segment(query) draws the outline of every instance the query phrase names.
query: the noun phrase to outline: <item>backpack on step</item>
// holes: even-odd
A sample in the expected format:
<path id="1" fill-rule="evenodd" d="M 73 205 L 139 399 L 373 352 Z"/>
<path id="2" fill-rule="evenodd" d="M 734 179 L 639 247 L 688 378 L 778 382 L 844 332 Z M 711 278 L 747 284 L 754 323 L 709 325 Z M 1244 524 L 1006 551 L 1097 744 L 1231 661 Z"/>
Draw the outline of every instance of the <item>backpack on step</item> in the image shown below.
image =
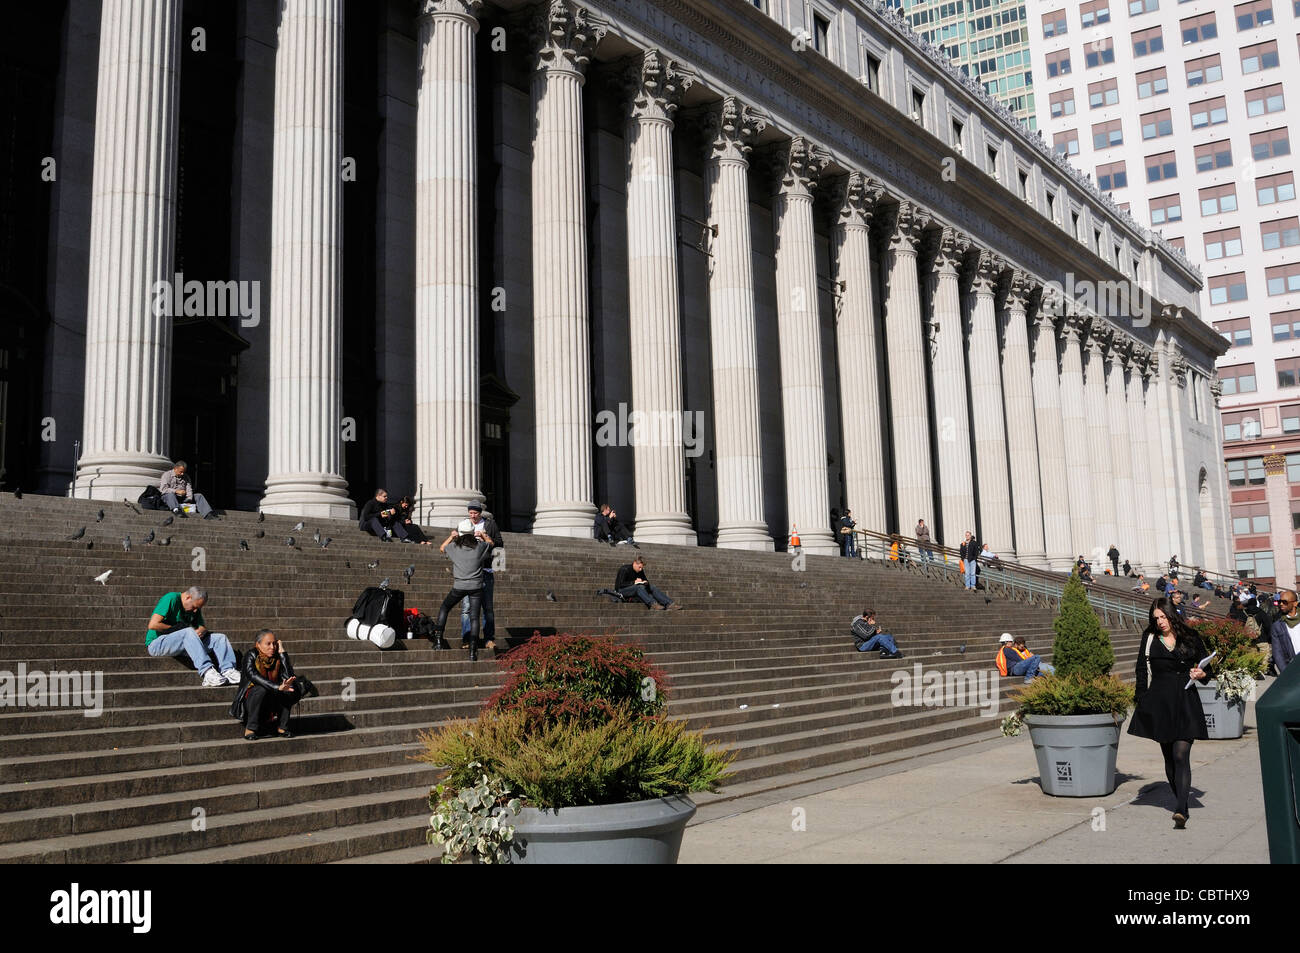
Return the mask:
<path id="1" fill-rule="evenodd" d="M 372 642 L 382 648 L 390 648 L 395 639 L 404 637 L 407 631 L 407 618 L 404 612 L 404 594 L 401 590 L 367 587 L 356 601 L 350 618 L 346 624 L 348 637 Z"/>

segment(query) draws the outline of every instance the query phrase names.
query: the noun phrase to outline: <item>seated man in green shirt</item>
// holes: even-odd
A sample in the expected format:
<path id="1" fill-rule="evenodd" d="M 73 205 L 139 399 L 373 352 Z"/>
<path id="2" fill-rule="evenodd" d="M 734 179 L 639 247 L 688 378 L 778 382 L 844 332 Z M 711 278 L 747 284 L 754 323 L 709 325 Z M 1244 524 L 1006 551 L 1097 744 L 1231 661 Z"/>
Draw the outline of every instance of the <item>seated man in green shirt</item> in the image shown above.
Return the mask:
<path id="1" fill-rule="evenodd" d="M 201 611 L 207 600 L 206 591 L 198 587 L 191 587 L 184 592 L 170 592 L 160 599 L 149 622 L 146 638 L 147 651 L 152 657 L 188 655 L 206 687 L 215 687 L 227 684 L 236 685 L 241 681 L 234 652 L 225 634 L 208 632 Z M 214 667 L 212 656 L 217 659 Z"/>

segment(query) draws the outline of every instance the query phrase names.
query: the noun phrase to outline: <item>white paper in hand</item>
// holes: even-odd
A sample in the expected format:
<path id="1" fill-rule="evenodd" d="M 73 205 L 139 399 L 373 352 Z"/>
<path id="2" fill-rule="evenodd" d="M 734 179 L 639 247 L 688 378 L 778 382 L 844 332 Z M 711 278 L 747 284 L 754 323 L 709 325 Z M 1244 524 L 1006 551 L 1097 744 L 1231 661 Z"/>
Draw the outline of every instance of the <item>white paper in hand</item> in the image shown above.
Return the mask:
<path id="1" fill-rule="evenodd" d="M 1203 671 L 1205 667 L 1217 654 L 1217 650 L 1201 660 L 1196 667 L 1201 668 Z M 1196 680 L 1190 678 L 1188 682 L 1185 686 L 1185 690 L 1192 687 Z"/>

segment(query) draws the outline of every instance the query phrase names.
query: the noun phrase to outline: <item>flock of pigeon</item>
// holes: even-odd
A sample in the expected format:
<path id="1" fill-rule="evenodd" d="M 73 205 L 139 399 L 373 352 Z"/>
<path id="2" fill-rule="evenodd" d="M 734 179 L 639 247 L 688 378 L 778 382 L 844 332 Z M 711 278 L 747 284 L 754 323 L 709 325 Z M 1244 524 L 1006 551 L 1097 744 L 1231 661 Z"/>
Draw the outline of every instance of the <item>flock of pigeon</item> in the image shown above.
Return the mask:
<path id="1" fill-rule="evenodd" d="M 155 529 L 151 528 L 141 542 L 145 545 L 169 546 L 172 541 L 172 534 L 159 540 Z M 318 529 L 313 532 L 313 542 L 322 550 L 326 550 L 333 541 L 332 537 L 323 537 Z M 88 527 L 83 525 L 74 533 L 66 537 L 65 541 L 80 541 L 85 538 Z M 114 570 L 110 569 L 94 577 L 93 581 L 106 586 Z M 284 540 L 285 545 L 298 551 L 302 549 L 294 535 L 288 535 Z M 408 585 L 416 572 L 416 567 L 413 562 L 402 572 Z M 130 534 L 125 534 L 121 542 L 124 552 L 131 552 L 133 544 Z M 157 530 L 172 526 L 175 521 L 174 515 L 169 515 L 158 525 Z M 305 521 L 300 521 L 290 529 L 290 533 L 301 533 L 305 528 Z M 241 538 L 238 543 L 241 552 L 251 552 L 248 540 Z M 127 499 L 123 499 L 123 503 L 138 516 L 144 514 Z M 379 559 L 367 564 L 367 570 L 374 571 L 379 568 Z M 95 522 L 102 522 L 105 517 L 105 510 L 99 509 Z M 380 588 L 388 588 L 392 580 L 387 576 L 380 584 Z M 255 538 L 262 539 L 267 535 L 260 527 Z M 259 511 L 257 523 L 265 522 L 265 514 Z M 87 550 L 94 549 L 94 540 L 86 543 Z M 350 561 L 345 560 L 345 567 L 352 569 Z"/>

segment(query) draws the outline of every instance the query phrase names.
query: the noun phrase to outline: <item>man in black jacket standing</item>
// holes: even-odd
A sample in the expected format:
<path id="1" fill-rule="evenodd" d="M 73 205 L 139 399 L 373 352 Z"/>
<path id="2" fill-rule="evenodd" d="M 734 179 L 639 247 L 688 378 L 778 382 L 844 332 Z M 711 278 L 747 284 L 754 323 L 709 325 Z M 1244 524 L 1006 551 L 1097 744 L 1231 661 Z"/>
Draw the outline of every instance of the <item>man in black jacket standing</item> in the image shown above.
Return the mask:
<path id="1" fill-rule="evenodd" d="M 967 531 L 959 549 L 959 555 L 964 564 L 964 580 L 965 588 L 969 591 L 975 591 L 977 587 L 977 562 L 980 548 L 972 533 Z"/>
<path id="2" fill-rule="evenodd" d="M 476 532 L 482 530 L 494 543 L 494 547 L 483 557 L 483 584 L 481 592 L 482 629 L 486 648 L 495 649 L 495 625 L 493 601 L 495 560 L 497 551 L 504 548 L 504 541 L 491 514 L 485 511 L 480 501 L 470 501 L 467 506 L 468 516 Z M 462 600 L 462 613 L 461 624 L 462 644 L 467 644 L 470 636 L 471 624 L 469 598 Z"/>
<path id="3" fill-rule="evenodd" d="M 388 507 L 388 495 L 385 489 L 376 489 L 375 496 L 363 506 L 358 523 L 359 529 L 375 536 L 384 541 L 389 541 L 392 536 L 405 541 L 409 541 L 409 537 L 397 516 L 398 510 L 396 506 Z"/>
<path id="4" fill-rule="evenodd" d="M 637 556 L 632 563 L 619 568 L 614 589 L 625 599 L 637 598 L 652 610 L 681 610 L 680 604 L 672 600 L 656 587 L 651 584 L 645 572 L 645 563 L 643 557 Z"/>

